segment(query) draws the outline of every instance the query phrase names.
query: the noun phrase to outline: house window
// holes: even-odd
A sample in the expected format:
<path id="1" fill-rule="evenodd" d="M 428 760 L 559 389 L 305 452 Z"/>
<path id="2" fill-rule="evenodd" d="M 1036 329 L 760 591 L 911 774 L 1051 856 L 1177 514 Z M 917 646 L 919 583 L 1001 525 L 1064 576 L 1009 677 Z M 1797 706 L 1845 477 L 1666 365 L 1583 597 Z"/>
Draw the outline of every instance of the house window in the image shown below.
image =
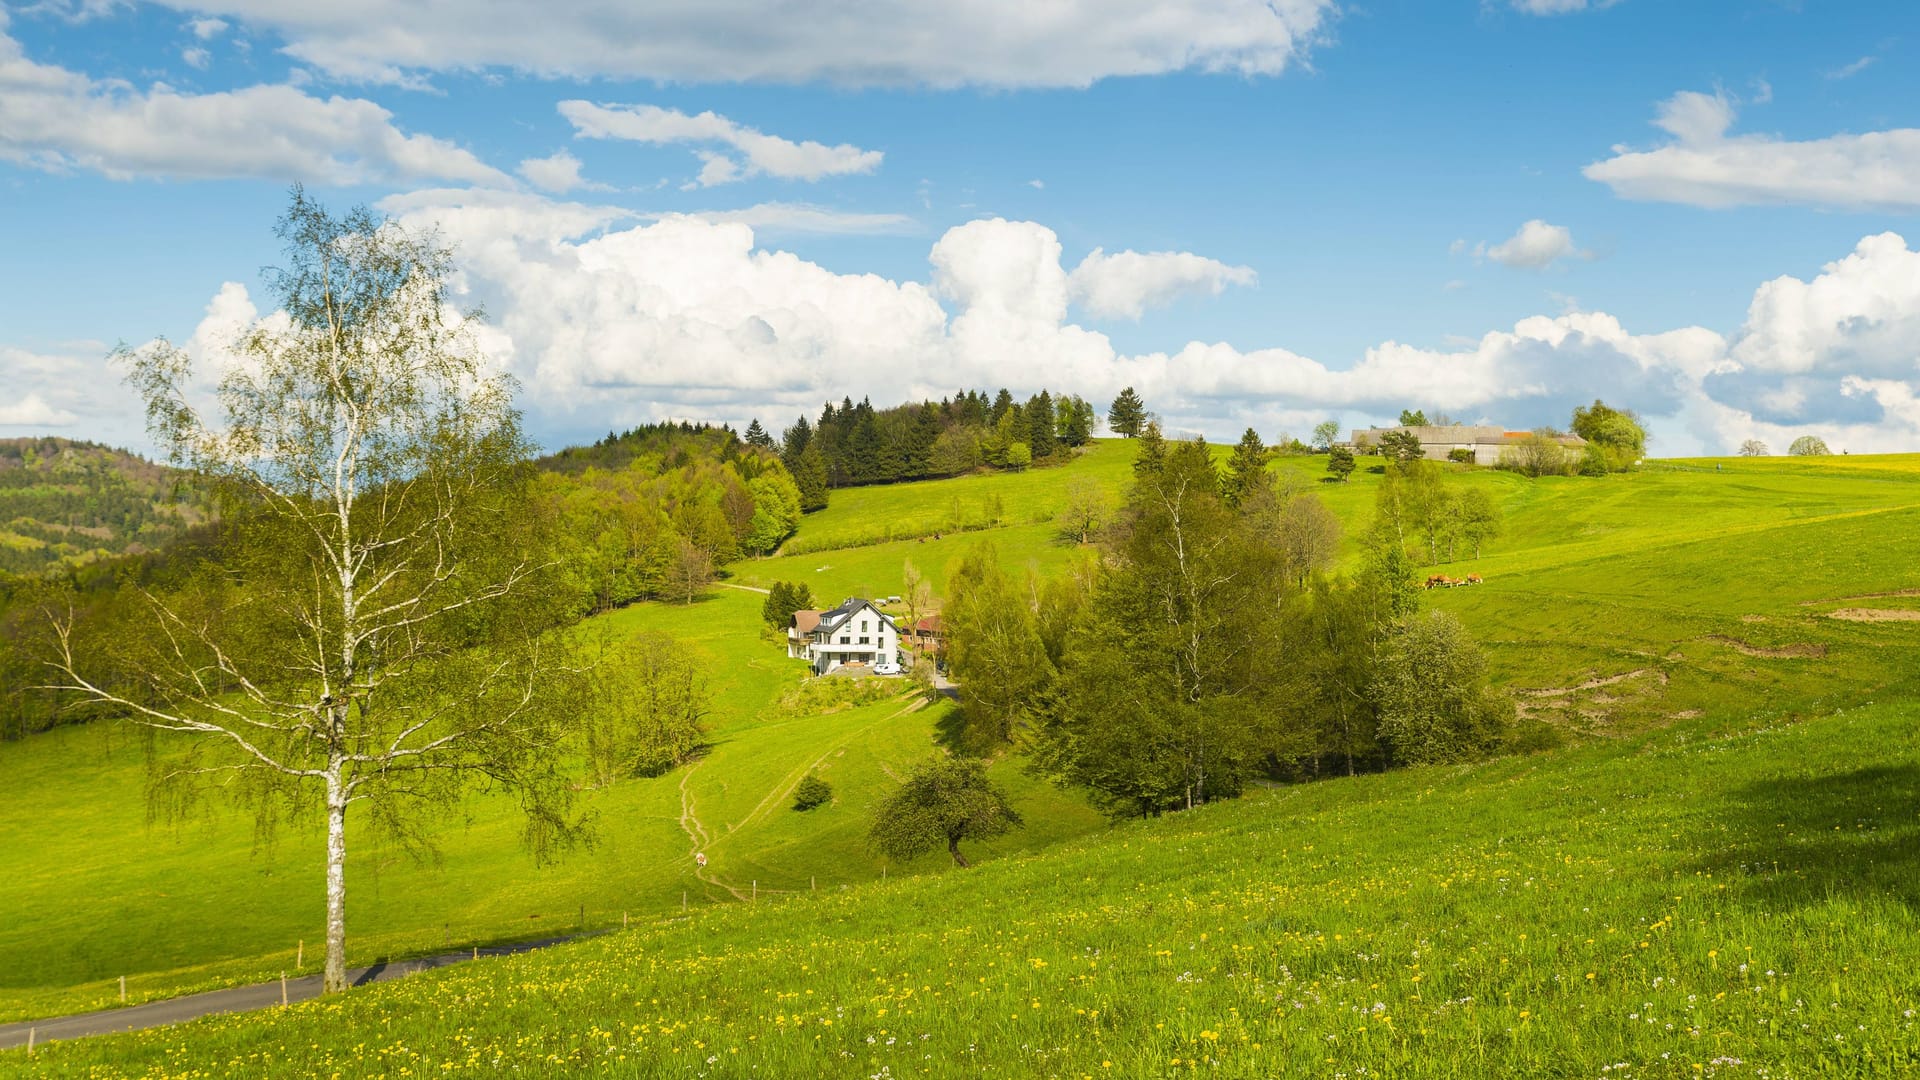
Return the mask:
<path id="1" fill-rule="evenodd" d="M 860 630 L 864 632 L 868 630 L 868 620 L 863 619 L 860 623 Z"/>
<path id="2" fill-rule="evenodd" d="M 870 644 L 870 640 L 868 636 L 863 636 L 859 638 L 859 644 L 864 645 Z"/>
<path id="3" fill-rule="evenodd" d="M 840 644 L 845 645 L 851 643 L 849 637 L 844 636 L 840 638 Z"/>

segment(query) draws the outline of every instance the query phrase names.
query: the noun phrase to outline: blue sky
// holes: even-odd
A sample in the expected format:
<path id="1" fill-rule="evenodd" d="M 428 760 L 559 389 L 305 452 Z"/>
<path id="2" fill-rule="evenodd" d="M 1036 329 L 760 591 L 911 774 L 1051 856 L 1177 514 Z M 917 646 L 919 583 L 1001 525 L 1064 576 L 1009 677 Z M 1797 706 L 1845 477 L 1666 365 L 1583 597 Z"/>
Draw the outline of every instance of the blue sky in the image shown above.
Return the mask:
<path id="1" fill-rule="evenodd" d="M 1920 198 L 1920 4 L 1538 0 L 1383 2 L 1208 0 L 802 6 L 706 3 L 490 5 L 485 16 L 436 0 L 393 14 L 374 2 L 10 3 L 0 6 L 0 434 L 46 432 L 142 445 L 136 406 L 103 362 L 112 343 L 169 335 L 217 367 L 234 329 L 271 308 L 257 271 L 277 257 L 270 227 L 296 180 L 336 207 L 363 201 L 452 238 L 494 329 L 489 350 L 523 382 L 532 430 L 553 446 L 663 416 L 780 424 L 847 394 L 889 401 L 970 386 L 1079 392 L 1100 402 L 1132 382 L 1173 427 L 1229 439 L 1250 424 L 1270 438 L 1331 415 L 1358 425 L 1415 405 L 1518 427 L 1563 422 L 1572 403 L 1599 395 L 1648 415 L 1660 453 L 1713 451 L 1812 432 L 1853 450 L 1920 450 L 1920 236 L 1907 240 Z"/>

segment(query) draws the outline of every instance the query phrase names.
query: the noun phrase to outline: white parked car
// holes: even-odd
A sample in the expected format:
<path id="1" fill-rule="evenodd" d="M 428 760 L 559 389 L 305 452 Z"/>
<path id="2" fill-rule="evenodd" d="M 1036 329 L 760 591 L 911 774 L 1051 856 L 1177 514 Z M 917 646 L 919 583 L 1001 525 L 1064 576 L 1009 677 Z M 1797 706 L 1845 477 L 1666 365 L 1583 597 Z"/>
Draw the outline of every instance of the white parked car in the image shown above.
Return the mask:
<path id="1" fill-rule="evenodd" d="M 875 664 L 872 670 L 875 675 L 898 675 L 903 672 L 899 664 L 889 661 Z"/>

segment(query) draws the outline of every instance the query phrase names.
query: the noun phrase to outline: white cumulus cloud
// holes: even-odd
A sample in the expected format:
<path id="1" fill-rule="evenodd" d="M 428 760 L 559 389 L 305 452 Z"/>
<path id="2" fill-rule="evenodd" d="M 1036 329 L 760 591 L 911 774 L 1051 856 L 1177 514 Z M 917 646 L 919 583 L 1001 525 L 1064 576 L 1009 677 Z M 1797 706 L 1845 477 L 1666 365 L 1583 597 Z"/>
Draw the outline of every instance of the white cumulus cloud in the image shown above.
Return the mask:
<path id="1" fill-rule="evenodd" d="M 1167 302 L 1182 294 L 1201 293 L 1219 295 L 1230 285 L 1252 286 L 1258 279 L 1253 268 L 1236 266 L 1188 252 L 1162 252 L 1142 253 L 1128 250 L 1110 254 L 1097 247 L 1080 262 L 1068 279 L 1073 299 L 1083 311 L 1096 317 L 1140 318 L 1148 307 Z"/>
<path id="2" fill-rule="evenodd" d="M 610 186 L 586 180 L 581 174 L 582 162 L 568 151 L 563 149 L 547 157 L 526 159 L 521 162 L 517 171 L 526 180 L 542 190 L 563 195 L 575 190 L 588 190 L 603 191 L 612 190 Z"/>
<path id="3" fill-rule="evenodd" d="M 1480 244 L 1474 248 L 1474 256 L 1487 258 L 1508 267 L 1527 269 L 1542 269 L 1564 258 L 1589 258 L 1591 254 L 1578 248 L 1566 226 L 1553 225 L 1539 219 L 1533 219 L 1524 223 L 1511 238 L 1494 245 Z"/>
<path id="4" fill-rule="evenodd" d="M 1738 114 L 1734 103 L 1724 95 L 1682 91 L 1661 104 L 1654 123 L 1673 137 L 1667 144 L 1645 151 L 1617 145 L 1614 156 L 1584 167 L 1586 177 L 1609 185 L 1619 196 L 1640 200 L 1672 202 L 1711 208 L 1761 204 L 1799 204 L 1849 209 L 1920 210 L 1920 129 L 1904 128 L 1795 141 L 1772 135 L 1729 135 Z"/>
<path id="5" fill-rule="evenodd" d="M 1052 0 L 1040 6 L 1024 0 L 936 0 L 770 5 L 749 0 L 585 0 L 561 5 L 530 0 L 424 0 L 398 5 L 381 0 L 161 0 L 193 15 L 214 15 L 275 34 L 292 57 L 342 78 L 402 80 L 410 73 L 505 68 L 558 77 L 606 77 L 680 83 L 820 81 L 849 86 L 1085 86 L 1102 78 L 1190 71 L 1272 76 L 1300 59 L 1326 35 L 1335 0 Z"/>
<path id="6" fill-rule="evenodd" d="M 873 172 L 882 162 L 883 153 L 847 144 L 830 146 L 813 141 L 796 142 L 747 127 L 709 110 L 695 115 L 651 105 L 601 105 L 577 99 L 559 103 L 559 111 L 574 127 L 578 137 L 635 141 L 659 145 L 683 143 L 726 146 L 738 154 L 737 158 L 709 149 L 696 152 L 704 163 L 697 186 L 712 186 L 760 175 L 814 181 L 830 176 Z"/>
<path id="7" fill-rule="evenodd" d="M 199 178 L 260 177 L 340 184 L 385 180 L 443 179 L 467 183 L 512 183 L 469 152 L 443 139 L 401 132 L 386 109 L 368 100 L 334 97 L 322 99 L 285 85 L 261 85 L 210 94 L 184 93 L 159 82 L 141 90 L 120 81 L 96 81 L 83 74 L 28 59 L 17 40 L 6 34 L 7 10 L 0 5 L 0 159 L 51 171 L 92 170 L 112 178 L 155 177 Z"/>

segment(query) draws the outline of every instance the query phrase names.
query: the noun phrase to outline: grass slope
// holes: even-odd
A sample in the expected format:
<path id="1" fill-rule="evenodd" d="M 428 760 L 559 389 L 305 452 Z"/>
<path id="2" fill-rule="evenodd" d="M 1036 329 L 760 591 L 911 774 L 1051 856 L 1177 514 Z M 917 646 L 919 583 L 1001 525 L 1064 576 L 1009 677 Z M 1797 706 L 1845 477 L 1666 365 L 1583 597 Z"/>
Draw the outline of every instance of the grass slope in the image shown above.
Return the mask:
<path id="1" fill-rule="evenodd" d="M 53 1046 L 30 1063 L 16 1053 L 6 1064 L 28 1075 L 144 1077 L 286 1073 L 340 1077 L 435 1074 L 774 1076 L 1493 1076 L 1722 1077 L 1901 1076 L 1920 1066 L 1920 986 L 1907 959 L 1920 949 L 1920 749 L 1911 702 L 1794 724 L 1777 715 L 1730 727 L 1702 721 L 1544 756 L 1330 781 L 1128 826 L 979 869 L 773 903 L 728 906 L 539 954 L 491 960 L 288 1010 Z"/>
<path id="2" fill-rule="evenodd" d="M 1871 596 L 1920 589 L 1920 457 L 1665 462 L 1633 476 L 1533 481 L 1487 470 L 1458 470 L 1448 482 L 1488 487 L 1505 510 L 1507 530 L 1478 560 L 1443 569 L 1484 574 L 1486 586 L 1427 594 L 1427 603 L 1456 611 L 1489 646 L 1496 678 L 1515 691 L 1526 714 L 1575 732 L 1620 739 L 1672 724 L 1738 723 L 1753 715 L 1816 716 L 1901 694 L 1920 667 L 1920 622 L 1836 620 L 1834 611 L 1920 609 L 1920 596 Z M 604 617 L 614 632 L 669 632 L 707 660 L 718 697 L 712 753 L 692 768 L 584 795 L 601 822 L 601 845 L 556 867 L 536 868 L 520 851 L 510 808 L 478 799 L 444 836 L 442 864 L 427 868 L 359 842 L 350 869 L 350 944 L 356 962 L 573 928 L 618 924 L 623 913 L 677 912 L 681 903 L 732 903 L 736 890 L 774 895 L 873 880 L 881 867 L 860 842 L 865 810 L 901 768 L 929 751 L 941 714 L 888 702 L 811 718 L 780 718 L 769 707 L 801 669 L 759 638 L 758 594 L 728 588 L 693 606 L 642 605 Z M 309 825 L 287 831 L 271 849 L 256 850 L 248 819 L 234 815 L 177 830 L 144 822 L 138 750 L 103 727 L 0 746 L 0 911 L 0 1020 L 109 1005 L 122 973 L 135 999 L 271 975 L 289 966 L 296 939 L 317 947 L 321 906 L 317 837 Z M 1065 467 L 834 493 L 834 507 L 806 519 L 798 536 L 858 545 L 738 564 L 734 581 L 808 580 L 821 600 L 897 592 L 909 557 L 942 589 L 947 566 L 973 544 L 990 539 L 1008 563 L 1050 574 L 1076 552 L 1049 525 L 1074 477 L 1088 476 L 1117 497 L 1129 478 L 1134 444 L 1109 440 Z M 996 770 L 1032 824 L 988 853 L 1026 851 L 1101 827 L 1081 802 L 1002 763 Z M 1271 466 L 1319 494 L 1348 526 L 1347 554 L 1354 556 L 1381 477 L 1363 470 L 1348 484 L 1322 483 L 1324 458 L 1285 458 Z M 932 539 L 866 543 L 939 524 L 953 504 L 992 495 L 1012 525 Z M 837 802 L 805 815 L 784 810 L 784 791 L 812 766 L 836 788 Z M 705 877 L 693 873 L 689 804 L 712 863 Z"/>
<path id="3" fill-rule="evenodd" d="M 614 632 L 653 630 L 671 634 L 708 659 L 716 706 L 710 753 L 690 768 L 582 794 L 598 821 L 597 845 L 548 868 L 535 866 L 519 845 L 518 816 L 505 800 L 475 799 L 442 831 L 440 864 L 423 866 L 358 834 L 349 845 L 349 956 L 352 963 L 620 924 L 625 913 L 646 917 L 690 905 L 734 901 L 734 892 L 775 894 L 877 879 L 883 866 L 863 845 L 867 809 L 905 768 L 934 750 L 935 726 L 950 706 L 908 709 L 904 699 L 808 717 L 768 720 L 769 706 L 805 669 L 757 637 L 761 596 L 721 589 L 709 600 L 689 606 L 641 605 L 606 617 Z M 320 965 L 324 904 L 318 823 L 299 823 L 262 848 L 245 813 L 226 813 L 174 827 L 145 820 L 143 753 L 123 730 L 105 725 L 63 730 L 0 750 L 0 911 L 0 1020 L 111 1006 L 125 973 L 132 1001 L 271 977 L 294 968 L 297 942 L 305 940 L 307 971 Z M 991 851 L 1018 852 L 1099 826 L 1101 820 L 1077 798 L 1030 779 L 1010 760 L 995 770 L 1041 826 L 1003 840 Z M 816 763 L 836 789 L 836 802 L 803 815 L 789 810 L 791 786 Z M 701 828 L 711 866 L 696 875 L 689 828 Z"/>

